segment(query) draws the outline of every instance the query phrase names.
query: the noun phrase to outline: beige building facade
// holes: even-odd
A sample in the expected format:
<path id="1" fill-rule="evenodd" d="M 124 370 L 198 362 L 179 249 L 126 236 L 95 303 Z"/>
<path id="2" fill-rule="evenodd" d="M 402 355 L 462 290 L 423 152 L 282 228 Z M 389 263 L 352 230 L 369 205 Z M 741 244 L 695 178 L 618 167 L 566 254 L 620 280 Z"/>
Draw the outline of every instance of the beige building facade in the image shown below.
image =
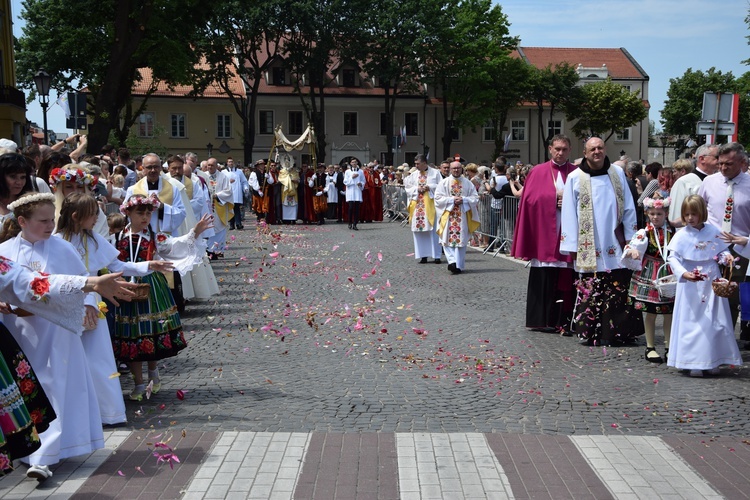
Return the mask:
<path id="1" fill-rule="evenodd" d="M 395 131 L 384 131 L 384 106 L 383 89 L 377 86 L 377 81 L 360 72 L 356 66 L 342 64 L 332 70 L 325 102 L 326 163 L 337 163 L 353 155 L 363 162 L 378 158 L 383 164 L 386 152 L 386 133 L 396 135 L 405 130 L 405 143 L 394 151 L 394 164 L 411 163 L 416 153 L 429 153 L 430 162 L 438 163 L 442 158 L 442 134 L 444 128 L 441 99 L 429 96 L 430 88 L 422 95 L 402 95 L 397 98 L 395 108 Z M 199 99 L 188 98 L 189 87 L 161 88 L 149 98 L 147 110 L 130 132 L 144 138 L 155 136 L 172 153 L 196 152 L 202 160 L 211 152 L 222 162 L 229 156 L 243 162 L 242 131 L 240 119 L 226 95 L 216 88 L 210 89 Z M 609 79 L 639 93 L 648 108 L 648 76 L 625 49 L 581 49 L 520 47 L 515 55 L 540 68 L 565 61 L 576 67 L 582 84 Z M 279 59 L 267 72 L 260 88 L 255 116 L 256 134 L 252 160 L 269 157 L 274 129 L 279 124 L 289 139 L 297 138 L 307 126 L 302 104 L 291 83 L 291 76 Z M 545 159 L 536 106 L 522 105 L 510 112 L 502 136 L 511 136 L 505 156 L 512 162 L 538 163 Z M 468 161 L 486 165 L 492 161 L 495 144 L 489 127 L 478 127 L 474 130 L 456 131 L 450 154 L 459 154 Z M 624 154 L 636 159 L 648 157 L 648 117 L 642 122 L 616 134 L 607 143 L 608 155 L 613 160 Z M 546 124 L 551 130 L 571 136 L 571 125 L 562 113 L 558 113 Z M 582 155 L 582 141 L 573 136 L 571 159 Z M 311 160 L 304 150 L 293 154 L 298 163 L 306 163 Z M 138 87 L 146 89 L 150 84 L 147 71 Z M 243 92 L 240 80 L 234 82 L 233 92 Z"/>

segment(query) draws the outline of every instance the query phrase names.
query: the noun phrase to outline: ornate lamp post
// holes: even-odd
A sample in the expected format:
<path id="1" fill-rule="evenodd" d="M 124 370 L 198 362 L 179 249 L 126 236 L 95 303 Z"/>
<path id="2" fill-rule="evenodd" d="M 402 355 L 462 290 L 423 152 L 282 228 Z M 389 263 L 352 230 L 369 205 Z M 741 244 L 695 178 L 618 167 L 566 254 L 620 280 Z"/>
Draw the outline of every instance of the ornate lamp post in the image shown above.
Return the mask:
<path id="1" fill-rule="evenodd" d="M 662 161 L 663 165 L 666 162 L 665 153 L 667 145 L 669 140 L 669 136 L 665 133 L 661 134 L 660 138 L 662 145 Z"/>
<path id="2" fill-rule="evenodd" d="M 49 104 L 49 94 L 51 83 L 51 76 L 42 69 L 41 69 L 34 75 L 34 80 L 37 91 L 40 97 L 40 102 L 43 112 L 44 143 L 46 146 L 48 143 L 47 109 Z"/>

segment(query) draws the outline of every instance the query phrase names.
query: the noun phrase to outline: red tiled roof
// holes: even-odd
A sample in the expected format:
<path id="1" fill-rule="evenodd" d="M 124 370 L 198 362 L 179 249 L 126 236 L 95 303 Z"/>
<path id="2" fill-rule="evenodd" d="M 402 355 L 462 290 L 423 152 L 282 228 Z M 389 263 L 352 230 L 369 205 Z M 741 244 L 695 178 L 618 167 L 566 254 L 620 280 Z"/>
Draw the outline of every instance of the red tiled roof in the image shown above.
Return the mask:
<path id="1" fill-rule="evenodd" d="M 648 75 L 624 48 L 567 48 L 545 47 L 520 47 L 513 54 L 519 56 L 529 63 L 540 69 L 563 62 L 567 62 L 575 66 L 579 64 L 587 68 L 600 67 L 605 63 L 610 76 L 614 79 L 648 79 Z"/>
<path id="2" fill-rule="evenodd" d="M 563 62 L 567 62 L 575 66 L 580 64 L 587 68 L 599 68 L 605 63 L 612 79 L 649 79 L 645 72 L 624 48 L 565 48 L 543 47 L 520 47 L 511 54 L 518 57 L 539 68 Z M 329 73 L 325 76 L 331 81 L 326 89 L 327 95 L 348 96 L 384 96 L 384 89 L 373 85 L 371 80 L 367 78 L 365 74 L 360 72 L 361 87 L 345 87 L 336 83 L 334 74 Z M 152 96 L 170 96 L 179 97 L 188 95 L 192 90 L 191 86 L 180 85 L 170 88 L 161 81 Z M 266 83 L 266 78 L 261 78 L 259 94 L 292 94 L 294 90 L 292 85 L 271 85 Z M 133 95 L 145 95 L 152 82 L 152 72 L 148 67 L 140 70 L 142 80 L 134 84 Z M 212 98 L 220 98 L 225 97 L 224 91 L 215 84 L 204 91 L 203 97 Z M 235 76 L 230 83 L 233 93 L 240 94 L 244 93 L 244 86 L 240 78 Z M 405 97 L 423 97 L 419 94 L 401 95 Z M 337 60 L 331 67 L 342 67 Z M 265 55 L 261 52 L 258 57 L 262 61 Z"/>
<path id="3" fill-rule="evenodd" d="M 189 94 L 194 88 L 189 85 L 177 85 L 171 88 L 163 82 L 159 82 L 156 91 L 151 94 L 153 96 L 166 96 L 183 97 Z M 153 76 L 151 68 L 140 68 L 141 81 L 134 83 L 132 91 L 133 95 L 145 95 L 150 88 L 153 82 Z M 216 84 L 212 84 L 207 87 L 202 96 L 208 98 L 226 98 L 226 93 Z M 244 95 L 244 87 L 240 78 L 235 75 L 230 80 L 230 88 L 233 94 L 240 95 Z"/>

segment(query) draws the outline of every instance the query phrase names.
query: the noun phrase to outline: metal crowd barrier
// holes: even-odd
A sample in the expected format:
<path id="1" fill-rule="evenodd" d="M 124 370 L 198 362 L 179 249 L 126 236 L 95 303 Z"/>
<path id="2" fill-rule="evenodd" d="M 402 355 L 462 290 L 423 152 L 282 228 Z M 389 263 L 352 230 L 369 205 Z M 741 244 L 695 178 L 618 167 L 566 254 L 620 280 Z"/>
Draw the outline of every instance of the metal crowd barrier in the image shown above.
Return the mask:
<path id="1" fill-rule="evenodd" d="M 489 243 L 483 253 L 494 252 L 492 256 L 497 256 L 501 252 L 509 252 L 512 244 L 513 236 L 518 210 L 519 198 L 508 196 L 500 200 L 495 200 L 490 194 L 483 195 L 479 198 L 479 207 L 480 227 L 474 234 L 481 236 L 487 236 Z M 391 222 L 400 220 L 402 226 L 406 226 L 408 222 L 408 200 L 404 186 L 390 185 L 383 185 L 383 210 L 384 218 Z"/>
<path id="2" fill-rule="evenodd" d="M 404 186 L 392 185 L 388 184 L 383 186 L 383 213 L 389 222 L 401 220 L 404 222 L 408 219 L 408 202 L 406 192 Z"/>
<path id="3" fill-rule="evenodd" d="M 485 254 L 494 250 L 493 256 L 497 256 L 501 252 L 508 252 L 511 247 L 518 209 L 519 198 L 508 196 L 496 201 L 490 194 L 481 194 L 478 205 L 480 221 L 480 228 L 474 233 L 480 236 L 487 236 L 488 244 L 483 253 Z"/>
<path id="4" fill-rule="evenodd" d="M 518 213 L 519 203 L 520 199 L 512 196 L 507 196 L 502 199 L 502 207 L 499 214 L 498 237 L 500 244 L 493 255 L 494 257 L 501 251 L 509 252 L 513 241 L 513 236 Z"/>

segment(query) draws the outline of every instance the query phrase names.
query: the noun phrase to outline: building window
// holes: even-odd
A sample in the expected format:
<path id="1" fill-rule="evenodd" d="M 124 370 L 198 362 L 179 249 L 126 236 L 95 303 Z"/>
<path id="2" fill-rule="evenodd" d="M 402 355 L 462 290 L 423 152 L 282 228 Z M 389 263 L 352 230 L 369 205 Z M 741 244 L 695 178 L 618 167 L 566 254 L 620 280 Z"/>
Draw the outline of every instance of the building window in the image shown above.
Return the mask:
<path id="1" fill-rule="evenodd" d="M 623 85 L 624 88 L 629 92 L 631 92 L 631 85 Z"/>
<path id="2" fill-rule="evenodd" d="M 548 128 L 547 132 L 549 137 L 551 137 L 558 134 L 562 134 L 562 120 L 548 120 Z"/>
<path id="3" fill-rule="evenodd" d="M 274 125 L 274 112 L 270 110 L 266 110 L 262 111 L 259 111 L 259 122 L 258 133 L 261 135 L 269 135 L 273 134 Z"/>
<path id="4" fill-rule="evenodd" d="M 462 136 L 461 131 L 460 129 L 453 126 L 453 122 L 454 121 L 450 120 L 447 122 L 449 127 L 451 127 L 451 135 L 452 141 L 459 142 L 462 140 Z"/>
<path id="5" fill-rule="evenodd" d="M 630 142 L 631 140 L 631 128 L 626 128 L 616 133 L 616 139 L 614 139 L 618 142 Z"/>
<path id="6" fill-rule="evenodd" d="M 405 152 L 404 154 L 405 158 L 405 162 L 409 165 L 414 165 L 415 156 L 419 153 L 415 152 Z"/>
<path id="7" fill-rule="evenodd" d="M 419 136 L 419 113 L 405 113 L 404 117 L 406 132 L 406 136 Z"/>
<path id="8" fill-rule="evenodd" d="M 511 120 L 511 140 L 516 141 L 526 141 L 526 120 Z"/>
<path id="9" fill-rule="evenodd" d="M 231 138 L 231 114 L 218 114 L 217 117 L 217 138 Z"/>
<path id="10" fill-rule="evenodd" d="M 492 120 L 487 120 L 483 126 L 482 133 L 482 142 L 495 142 L 495 131 L 494 126 Z"/>
<path id="11" fill-rule="evenodd" d="M 186 115 L 183 113 L 176 113 L 170 115 L 171 127 L 171 138 L 186 138 Z"/>
<path id="12" fill-rule="evenodd" d="M 312 159 L 313 159 L 311 155 L 307 153 L 303 153 L 301 154 L 301 158 L 300 160 L 302 165 L 314 166 L 312 164 Z"/>
<path id="13" fill-rule="evenodd" d="M 138 137 L 153 137 L 154 135 L 155 114 L 152 112 L 145 112 L 140 115 L 138 119 Z"/>
<path id="14" fill-rule="evenodd" d="M 284 67 L 273 67 L 272 70 L 272 84 L 282 86 L 287 85 L 286 76 L 286 71 Z"/>
<path id="15" fill-rule="evenodd" d="M 344 124 L 343 131 L 343 135 L 358 135 L 358 119 L 357 112 L 344 112 L 343 115 Z"/>
<path id="16" fill-rule="evenodd" d="M 380 131 L 379 135 L 383 136 L 387 136 L 388 134 L 387 130 L 386 113 L 382 112 L 380 114 Z"/>
<path id="17" fill-rule="evenodd" d="M 342 71 L 342 83 L 344 87 L 356 87 L 355 69 L 345 68 Z"/>
<path id="18" fill-rule="evenodd" d="M 301 135 L 303 131 L 303 111 L 289 111 L 288 116 L 288 130 L 289 134 Z"/>
<path id="19" fill-rule="evenodd" d="M 379 154 L 379 163 L 382 165 L 386 165 L 387 152 L 383 151 L 382 150 Z"/>

